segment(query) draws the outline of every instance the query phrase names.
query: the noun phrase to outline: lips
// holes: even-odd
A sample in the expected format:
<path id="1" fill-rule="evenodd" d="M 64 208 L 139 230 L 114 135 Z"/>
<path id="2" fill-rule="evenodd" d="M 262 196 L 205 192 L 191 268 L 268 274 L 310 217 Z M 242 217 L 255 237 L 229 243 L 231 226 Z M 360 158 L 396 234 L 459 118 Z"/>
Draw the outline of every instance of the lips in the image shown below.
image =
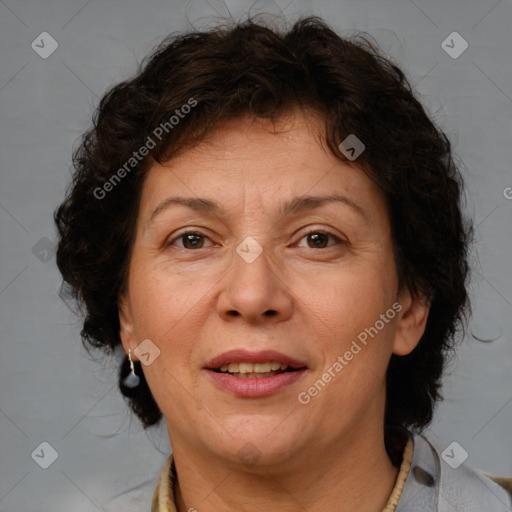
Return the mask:
<path id="1" fill-rule="evenodd" d="M 217 388 L 242 398 L 253 398 L 270 396 L 293 384 L 305 374 L 307 367 L 303 362 L 276 351 L 271 350 L 256 352 L 251 352 L 244 350 L 233 350 L 224 353 L 214 358 L 205 365 L 205 370 Z"/>

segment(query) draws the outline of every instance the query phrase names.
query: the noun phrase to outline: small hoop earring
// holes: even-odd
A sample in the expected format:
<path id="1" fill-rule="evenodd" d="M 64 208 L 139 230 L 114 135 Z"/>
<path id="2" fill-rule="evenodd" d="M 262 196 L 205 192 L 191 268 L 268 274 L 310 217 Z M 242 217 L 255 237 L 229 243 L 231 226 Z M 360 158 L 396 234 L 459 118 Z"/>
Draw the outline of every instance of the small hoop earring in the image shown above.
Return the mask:
<path id="1" fill-rule="evenodd" d="M 140 377 L 135 373 L 133 359 L 132 361 L 131 354 L 131 349 L 129 349 L 129 353 L 128 355 L 130 366 L 130 372 L 123 382 L 125 386 L 129 388 L 133 388 L 137 387 L 140 383 Z"/>

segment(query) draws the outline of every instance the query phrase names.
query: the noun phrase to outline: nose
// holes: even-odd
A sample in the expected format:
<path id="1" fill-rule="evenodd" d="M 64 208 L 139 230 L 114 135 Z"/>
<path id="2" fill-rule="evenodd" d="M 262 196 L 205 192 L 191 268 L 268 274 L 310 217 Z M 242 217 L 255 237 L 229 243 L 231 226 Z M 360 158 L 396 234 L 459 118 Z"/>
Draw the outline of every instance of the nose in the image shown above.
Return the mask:
<path id="1" fill-rule="evenodd" d="M 217 303 L 218 313 L 224 320 L 231 321 L 235 320 L 239 317 L 248 323 L 261 325 L 281 322 L 290 318 L 293 311 L 294 297 L 286 276 L 279 266 L 273 263 L 267 252 L 264 250 L 254 261 L 246 260 L 235 252 L 232 267 L 225 277 L 222 282 L 223 287 Z"/>

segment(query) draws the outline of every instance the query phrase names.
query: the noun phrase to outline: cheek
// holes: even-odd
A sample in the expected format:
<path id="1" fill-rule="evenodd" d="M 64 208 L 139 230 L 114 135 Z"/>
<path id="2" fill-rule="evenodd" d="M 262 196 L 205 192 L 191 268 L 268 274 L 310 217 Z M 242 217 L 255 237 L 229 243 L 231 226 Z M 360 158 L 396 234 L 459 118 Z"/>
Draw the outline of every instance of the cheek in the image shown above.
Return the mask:
<path id="1" fill-rule="evenodd" d="M 309 315 L 311 323 L 316 322 L 318 329 L 310 331 L 318 334 L 313 343 L 318 347 L 315 351 L 318 363 L 307 387 L 301 390 L 311 397 L 311 415 L 318 414 L 325 418 L 326 423 L 339 421 L 340 410 L 352 414 L 364 414 L 366 405 L 372 402 L 374 398 L 385 391 L 385 377 L 391 354 L 395 326 L 394 311 L 387 318 L 388 322 L 383 324 L 380 316 L 392 308 L 393 300 L 391 294 L 379 286 L 375 288 L 369 280 L 365 285 L 359 281 L 354 281 L 354 287 L 349 286 L 350 278 L 336 285 L 331 281 L 329 291 L 318 297 L 318 303 L 314 314 Z"/>
<path id="2" fill-rule="evenodd" d="M 367 265 L 343 267 L 334 272 L 315 278 L 313 287 L 310 280 L 301 284 L 301 297 L 310 310 L 322 321 L 323 329 L 329 337 L 345 341 L 349 338 L 356 336 L 362 330 L 374 324 L 381 314 L 391 307 L 395 300 L 397 291 L 396 280 L 394 276 L 394 267 L 390 268 L 384 265 Z"/>
<path id="3" fill-rule="evenodd" d="M 164 382 L 169 389 L 179 387 L 178 381 L 173 384 L 173 377 L 177 377 L 180 383 L 190 379 L 189 370 L 194 363 L 193 357 L 200 339 L 202 326 L 207 322 L 207 318 L 211 310 L 208 293 L 218 279 L 214 280 L 201 276 L 190 277 L 190 273 L 181 275 L 158 267 L 141 266 L 133 271 L 130 292 L 136 324 L 135 331 L 139 340 L 149 339 L 160 349 L 160 356 L 151 364 L 143 369 L 152 391 L 162 386 Z"/>
<path id="4" fill-rule="evenodd" d="M 192 277 L 190 272 L 181 274 L 173 269 L 158 265 L 145 264 L 141 261 L 138 266 L 133 269 L 130 285 L 130 292 L 137 320 L 137 325 L 140 332 L 148 337 L 153 337 L 163 343 L 175 330 L 179 330 L 184 319 L 200 307 L 201 301 L 206 295 L 211 286 L 206 279 L 196 275 Z"/>
<path id="5" fill-rule="evenodd" d="M 314 340 L 319 358 L 314 381 L 320 378 L 324 382 L 329 382 L 321 392 L 322 398 L 315 403 L 317 407 L 326 401 L 347 410 L 358 409 L 362 403 L 367 403 L 374 394 L 382 389 L 391 352 L 394 333 L 394 311 L 385 318 L 389 321 L 383 324 L 380 315 L 385 314 L 392 306 L 395 301 L 396 283 L 392 272 L 379 265 L 367 265 L 366 267 L 339 272 L 322 282 L 322 290 L 309 295 L 310 322 L 316 322 L 318 328 L 310 332 L 316 332 L 319 336 Z"/>
<path id="6" fill-rule="evenodd" d="M 158 347 L 159 355 L 151 365 L 143 366 L 143 370 L 150 389 L 161 410 L 165 412 L 168 403 L 181 403 L 182 398 L 186 399 L 189 395 L 183 392 L 183 386 L 189 387 L 189 368 L 197 337 L 195 333 L 191 322 L 199 307 L 194 306 L 199 299 L 190 288 L 177 290 L 173 281 L 161 279 L 154 279 L 149 276 L 134 287 L 137 297 L 136 303 L 137 327 L 137 333 L 140 339 L 149 339 Z"/>

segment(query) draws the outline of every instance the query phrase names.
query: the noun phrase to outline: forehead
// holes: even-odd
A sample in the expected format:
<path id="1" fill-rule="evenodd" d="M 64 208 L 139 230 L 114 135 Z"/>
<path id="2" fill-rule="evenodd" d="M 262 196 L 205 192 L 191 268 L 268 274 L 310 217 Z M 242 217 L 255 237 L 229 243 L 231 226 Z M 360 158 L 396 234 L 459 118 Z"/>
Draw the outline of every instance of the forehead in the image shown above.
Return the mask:
<path id="1" fill-rule="evenodd" d="M 333 194 L 343 195 L 357 203 L 363 203 L 369 211 L 382 207 L 383 197 L 377 186 L 366 176 L 357 163 L 342 161 L 330 152 L 325 142 L 323 119 L 318 115 L 308 116 L 301 112 L 296 112 L 272 124 L 271 120 L 245 117 L 230 120 L 212 133 L 205 141 L 162 164 L 155 163 L 148 171 L 144 185 L 141 204 L 141 213 L 146 219 L 166 197 L 206 197 L 218 204 L 225 213 L 239 214 L 260 211 L 282 213 L 284 203 L 290 203 L 292 197 Z"/>

